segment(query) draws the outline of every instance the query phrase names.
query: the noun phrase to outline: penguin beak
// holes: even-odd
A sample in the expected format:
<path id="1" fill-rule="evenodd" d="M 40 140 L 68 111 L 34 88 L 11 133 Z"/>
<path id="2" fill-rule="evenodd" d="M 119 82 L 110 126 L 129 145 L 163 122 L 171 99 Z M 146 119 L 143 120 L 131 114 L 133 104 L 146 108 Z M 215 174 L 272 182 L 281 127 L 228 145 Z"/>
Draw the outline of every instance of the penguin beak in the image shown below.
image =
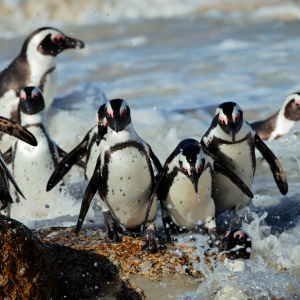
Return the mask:
<path id="1" fill-rule="evenodd" d="M 196 169 L 192 168 L 191 171 L 190 179 L 194 187 L 196 193 L 198 193 L 198 181 L 200 176 L 199 175 L 196 171 Z"/>
<path id="2" fill-rule="evenodd" d="M 101 126 L 99 124 L 98 128 L 98 131 L 96 135 L 96 143 L 98 147 L 100 143 L 104 136 L 107 132 L 107 127 L 105 126 Z"/>
<path id="3" fill-rule="evenodd" d="M 236 133 L 234 128 L 230 127 L 229 128 L 229 133 L 232 138 L 232 141 L 235 142 L 235 137 Z"/>
<path id="4" fill-rule="evenodd" d="M 120 128 L 120 123 L 121 119 L 120 121 L 120 116 L 117 115 L 114 120 L 115 131 L 118 133 Z"/>
<path id="5" fill-rule="evenodd" d="M 79 49 L 84 48 L 85 45 L 84 44 L 82 41 L 68 37 L 66 37 L 64 41 L 63 39 L 62 45 L 64 49 L 69 49 L 74 48 Z"/>

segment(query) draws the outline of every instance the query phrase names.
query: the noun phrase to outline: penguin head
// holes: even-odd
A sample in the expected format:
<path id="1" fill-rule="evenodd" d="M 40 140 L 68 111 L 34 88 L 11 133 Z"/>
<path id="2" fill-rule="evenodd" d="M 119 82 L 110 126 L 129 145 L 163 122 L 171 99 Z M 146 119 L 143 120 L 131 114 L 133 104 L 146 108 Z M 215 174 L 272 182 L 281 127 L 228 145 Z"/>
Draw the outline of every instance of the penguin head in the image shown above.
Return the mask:
<path id="1" fill-rule="evenodd" d="M 241 258 L 246 259 L 250 259 L 251 251 L 252 243 L 251 245 L 251 240 L 249 234 L 245 231 L 240 229 L 236 229 L 226 233 L 226 234 L 222 241 L 221 246 L 220 244 L 221 251 L 226 251 L 226 257 L 229 259 L 237 259 Z"/>
<path id="2" fill-rule="evenodd" d="M 115 99 L 107 102 L 104 109 L 105 115 L 107 122 L 107 126 L 108 126 L 113 130 L 117 132 L 124 130 L 131 122 L 131 118 L 130 109 L 126 101 L 125 101 L 121 99 Z"/>
<path id="3" fill-rule="evenodd" d="M 217 107 L 215 115 L 216 115 L 218 124 L 223 131 L 231 136 L 233 142 L 235 142 L 235 137 L 241 128 L 243 123 L 243 112 L 238 104 L 237 104 L 233 102 L 226 102 L 224 103 L 223 103 Z"/>
<path id="4" fill-rule="evenodd" d="M 286 119 L 293 121 L 299 121 L 300 119 L 300 93 L 293 93 L 286 98 L 282 106 L 282 108 L 284 111 L 284 115 Z"/>
<path id="5" fill-rule="evenodd" d="M 105 104 L 104 104 L 100 106 L 96 114 L 95 119 L 97 126 L 98 130 L 97 134 L 96 141 L 97 146 L 99 146 L 101 140 L 107 131 L 107 121 L 105 111 Z"/>
<path id="6" fill-rule="evenodd" d="M 75 48 L 77 49 L 84 48 L 84 44 L 82 41 L 69 37 L 65 35 L 60 31 L 56 29 L 49 27 L 43 27 L 33 32 L 25 41 L 21 50 L 21 54 L 26 55 L 28 50 L 33 51 L 35 50 L 41 54 L 54 57 L 61 52 L 66 49 Z"/>
<path id="7" fill-rule="evenodd" d="M 43 96 L 41 90 L 37 87 L 28 86 L 28 87 L 23 88 L 20 93 L 20 97 L 19 108 L 22 113 L 29 115 L 33 115 L 41 111 L 45 108 L 45 104 Z"/>
<path id="8" fill-rule="evenodd" d="M 179 171 L 183 173 L 185 176 L 189 178 L 193 185 L 196 193 L 198 193 L 198 182 L 201 175 L 204 169 L 205 163 L 205 159 L 202 151 L 201 150 L 200 146 L 197 145 L 192 143 L 189 143 L 180 149 L 180 152 L 178 156 L 179 166 Z"/>

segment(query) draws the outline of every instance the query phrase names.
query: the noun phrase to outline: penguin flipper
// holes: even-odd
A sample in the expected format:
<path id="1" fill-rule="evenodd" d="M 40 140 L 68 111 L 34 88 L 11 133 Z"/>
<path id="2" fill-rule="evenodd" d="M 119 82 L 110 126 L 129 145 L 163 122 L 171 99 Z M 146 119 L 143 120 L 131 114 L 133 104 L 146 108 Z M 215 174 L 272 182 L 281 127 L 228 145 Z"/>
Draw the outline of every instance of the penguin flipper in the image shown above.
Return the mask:
<path id="1" fill-rule="evenodd" d="M 0 117 L 0 131 L 2 131 L 21 140 L 22 141 L 27 143 L 33 146 L 37 146 L 37 141 L 35 137 L 32 133 L 22 126 L 14 121 L 8 119 L 3 117 Z"/>
<path id="2" fill-rule="evenodd" d="M 258 134 L 255 134 L 254 138 L 255 146 L 262 155 L 264 158 L 268 163 L 273 174 L 274 179 L 280 191 L 283 195 L 286 195 L 288 191 L 288 185 L 286 177 L 283 169 L 278 159 L 274 154 L 261 139 Z"/>
<path id="3" fill-rule="evenodd" d="M 148 145 L 150 153 L 150 157 L 153 163 L 158 174 L 160 174 L 160 172 L 161 172 L 163 168 L 159 160 L 154 153 L 149 145 Z"/>
<path id="4" fill-rule="evenodd" d="M 90 131 L 85 137 L 82 142 L 63 158 L 57 166 L 53 173 L 48 181 L 46 188 L 46 191 L 50 191 L 63 177 L 71 168 L 71 167 L 79 161 L 87 154 L 87 148 L 89 140 L 89 135 Z"/>
<path id="5" fill-rule="evenodd" d="M 6 166 L 5 162 L 4 162 L 2 154 L 0 156 L 0 163 L 5 172 L 7 176 L 14 186 L 19 194 L 26 200 L 25 196 L 24 196 L 14 179 Z"/>
<path id="6" fill-rule="evenodd" d="M 220 162 L 216 161 L 215 161 L 213 165 L 214 171 L 220 173 L 225 176 L 233 183 L 246 195 L 251 198 L 255 197 L 253 195 L 253 194 L 246 184 L 235 174 L 231 171 L 222 165 Z"/>
<path id="7" fill-rule="evenodd" d="M 145 228 L 145 226 L 148 220 L 149 213 L 151 209 L 154 199 L 155 196 L 161 182 L 166 173 L 166 170 L 164 169 L 162 169 L 161 174 L 160 174 L 158 179 L 152 192 L 151 197 L 149 201 L 145 217 L 145 219 L 142 225 L 142 230 L 146 229 Z"/>
<path id="8" fill-rule="evenodd" d="M 81 206 L 80 212 L 75 232 L 77 234 L 79 233 L 82 227 L 85 218 L 90 206 L 90 204 L 93 198 L 99 187 L 100 182 L 101 178 L 100 169 L 100 157 L 98 157 L 97 163 L 92 177 L 90 180 L 85 192 Z"/>
<path id="9" fill-rule="evenodd" d="M 58 153 L 61 158 L 63 158 L 69 154 L 66 152 L 58 146 L 57 147 Z M 80 162 L 79 160 L 76 164 L 77 166 L 82 168 L 83 169 L 87 168 L 86 167 L 86 163 L 84 163 L 84 162 L 80 160 Z"/>

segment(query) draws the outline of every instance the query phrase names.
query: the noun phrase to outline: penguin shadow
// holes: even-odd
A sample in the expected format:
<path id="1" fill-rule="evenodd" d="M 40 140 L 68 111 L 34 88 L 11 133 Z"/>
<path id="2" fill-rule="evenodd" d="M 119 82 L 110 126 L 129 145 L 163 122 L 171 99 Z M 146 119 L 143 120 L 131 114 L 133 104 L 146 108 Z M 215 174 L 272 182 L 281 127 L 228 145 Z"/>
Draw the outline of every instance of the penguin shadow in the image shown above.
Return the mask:
<path id="1" fill-rule="evenodd" d="M 56 258 L 56 268 L 58 283 L 58 288 L 55 300 L 68 299 L 100 299 L 97 297 L 105 297 L 105 299 L 124 299 L 143 300 L 142 296 L 135 290 L 129 287 L 127 282 L 123 281 L 120 276 L 118 269 L 109 259 L 102 255 L 92 252 L 89 250 L 79 250 L 57 244 L 47 244 L 47 246 L 51 248 Z"/>

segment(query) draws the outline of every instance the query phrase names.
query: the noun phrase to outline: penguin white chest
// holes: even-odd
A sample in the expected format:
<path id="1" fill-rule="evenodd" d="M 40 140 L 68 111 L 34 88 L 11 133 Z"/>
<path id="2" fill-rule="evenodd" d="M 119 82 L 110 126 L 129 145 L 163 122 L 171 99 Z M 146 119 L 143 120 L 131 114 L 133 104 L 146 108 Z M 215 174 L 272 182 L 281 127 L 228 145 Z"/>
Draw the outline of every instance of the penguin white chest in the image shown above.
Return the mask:
<path id="1" fill-rule="evenodd" d="M 150 199 L 152 186 L 151 165 L 147 163 L 151 161 L 147 158 L 146 153 L 141 153 L 136 147 L 127 147 L 127 148 L 110 153 L 107 168 L 107 195 L 106 200 L 117 220 L 127 228 L 135 228 L 141 225 L 145 218 L 148 203 Z M 102 153 L 103 157 L 106 153 Z"/>
<path id="2" fill-rule="evenodd" d="M 26 209 L 20 210 L 13 206 L 12 212 L 12 216 L 15 216 L 18 220 L 24 214 L 36 217 L 38 212 L 38 217 L 48 214 L 53 207 L 53 202 L 59 202 L 59 191 L 56 189 L 47 193 L 45 189 L 48 181 L 56 166 L 55 162 L 53 159 L 53 155 L 58 156 L 56 145 L 53 145 L 53 149 L 54 153 L 51 152 L 48 142 L 47 137 L 41 129 L 37 128 L 33 130 L 30 128 L 33 133 L 36 137 L 38 142 L 38 146 L 33 147 L 23 142 L 19 141 L 14 148 L 14 165 L 13 169 L 14 177 L 20 188 L 28 201 L 21 201 L 22 207 L 26 206 Z"/>
<path id="3" fill-rule="evenodd" d="M 209 169 L 206 169 L 202 174 L 198 182 L 198 193 L 196 194 L 194 187 L 190 180 L 183 174 L 180 171 L 176 177 L 175 177 L 164 205 L 172 219 L 178 226 L 187 228 L 188 229 L 193 229 L 196 225 L 200 225 L 211 221 L 215 214 L 215 205 L 211 196 L 212 178 Z"/>
<path id="4" fill-rule="evenodd" d="M 251 189 L 252 184 L 255 171 L 255 157 L 254 140 L 247 140 L 240 143 L 232 144 L 228 145 L 224 144 L 219 146 L 220 152 L 219 150 L 215 155 L 223 165 L 233 172 Z M 249 204 L 250 198 L 243 194 L 243 192 L 226 177 L 220 173 L 215 173 L 215 181 L 213 184 L 213 197 L 216 203 L 216 213 L 218 214 L 223 212 L 238 205 L 242 207 Z"/>

